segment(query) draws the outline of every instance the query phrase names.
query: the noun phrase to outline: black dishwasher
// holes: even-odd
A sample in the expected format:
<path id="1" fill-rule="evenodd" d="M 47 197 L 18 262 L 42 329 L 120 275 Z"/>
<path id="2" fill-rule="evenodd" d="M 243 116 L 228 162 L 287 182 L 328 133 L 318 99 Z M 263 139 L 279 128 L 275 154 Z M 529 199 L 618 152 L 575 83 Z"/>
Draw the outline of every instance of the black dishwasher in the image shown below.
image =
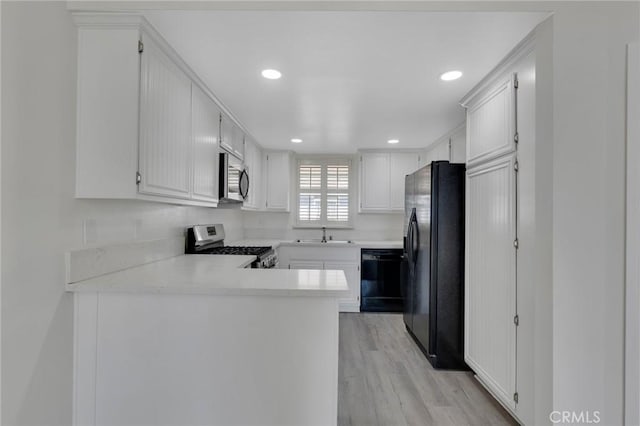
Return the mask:
<path id="1" fill-rule="evenodd" d="M 361 249 L 361 297 L 360 310 L 363 312 L 403 312 L 403 301 L 401 285 L 401 276 L 403 253 L 403 249 Z"/>

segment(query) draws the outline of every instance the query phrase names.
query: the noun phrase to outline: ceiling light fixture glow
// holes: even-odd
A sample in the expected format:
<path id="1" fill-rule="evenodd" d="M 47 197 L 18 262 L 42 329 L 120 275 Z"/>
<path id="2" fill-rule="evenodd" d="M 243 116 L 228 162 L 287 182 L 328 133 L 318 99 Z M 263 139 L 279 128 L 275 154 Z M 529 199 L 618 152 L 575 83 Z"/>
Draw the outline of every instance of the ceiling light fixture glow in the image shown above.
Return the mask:
<path id="1" fill-rule="evenodd" d="M 302 141 L 303 140 L 298 138 L 295 138 L 291 139 L 291 142 L 294 143 L 301 143 Z"/>
<path id="2" fill-rule="evenodd" d="M 280 71 L 273 69 L 266 69 L 261 72 L 261 73 L 264 78 L 271 79 L 273 80 L 281 78 L 282 75 Z"/>
<path id="3" fill-rule="evenodd" d="M 440 77 L 440 79 L 444 81 L 451 81 L 459 79 L 462 75 L 463 74 L 462 72 L 457 70 L 452 70 L 454 71 L 450 71 L 443 73 Z"/>
<path id="4" fill-rule="evenodd" d="M 397 139 L 391 139 L 387 141 L 390 144 L 395 144 L 399 143 L 399 140 Z"/>

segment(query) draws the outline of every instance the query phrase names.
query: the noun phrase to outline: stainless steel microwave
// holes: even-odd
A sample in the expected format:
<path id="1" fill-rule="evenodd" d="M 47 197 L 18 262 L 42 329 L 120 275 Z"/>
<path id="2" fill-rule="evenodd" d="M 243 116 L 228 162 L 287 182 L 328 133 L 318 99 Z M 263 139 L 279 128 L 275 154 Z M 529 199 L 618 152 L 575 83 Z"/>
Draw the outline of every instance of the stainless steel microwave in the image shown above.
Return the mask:
<path id="1" fill-rule="evenodd" d="M 224 152 L 219 154 L 220 167 L 219 168 L 219 202 L 224 203 L 242 202 L 247 198 L 249 187 L 249 176 L 241 160 L 228 153 Z"/>

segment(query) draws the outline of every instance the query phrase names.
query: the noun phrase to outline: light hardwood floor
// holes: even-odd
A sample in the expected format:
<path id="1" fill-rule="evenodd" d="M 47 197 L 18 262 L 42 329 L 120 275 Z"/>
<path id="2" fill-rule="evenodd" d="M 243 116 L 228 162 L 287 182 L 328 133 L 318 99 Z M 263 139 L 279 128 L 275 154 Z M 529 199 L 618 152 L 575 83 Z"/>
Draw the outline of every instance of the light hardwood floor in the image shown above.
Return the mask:
<path id="1" fill-rule="evenodd" d="M 342 313 L 340 317 L 338 426 L 351 425 L 355 426 L 450 425 L 458 426 L 518 425 L 492 398 L 473 377 L 472 372 L 462 372 L 434 370 L 406 331 L 401 314 L 384 314 Z"/>

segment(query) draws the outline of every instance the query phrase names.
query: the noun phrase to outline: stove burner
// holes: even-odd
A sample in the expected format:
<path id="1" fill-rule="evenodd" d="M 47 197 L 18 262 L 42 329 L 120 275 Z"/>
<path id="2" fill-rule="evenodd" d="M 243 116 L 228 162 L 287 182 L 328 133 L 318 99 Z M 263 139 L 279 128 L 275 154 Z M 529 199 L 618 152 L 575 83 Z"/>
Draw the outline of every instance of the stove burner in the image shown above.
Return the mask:
<path id="1" fill-rule="evenodd" d="M 224 246 L 220 247 L 217 247 L 205 249 L 196 253 L 203 254 L 233 255 L 249 255 L 260 256 L 272 250 L 272 247 L 268 246 L 259 247 L 243 246 Z"/>

